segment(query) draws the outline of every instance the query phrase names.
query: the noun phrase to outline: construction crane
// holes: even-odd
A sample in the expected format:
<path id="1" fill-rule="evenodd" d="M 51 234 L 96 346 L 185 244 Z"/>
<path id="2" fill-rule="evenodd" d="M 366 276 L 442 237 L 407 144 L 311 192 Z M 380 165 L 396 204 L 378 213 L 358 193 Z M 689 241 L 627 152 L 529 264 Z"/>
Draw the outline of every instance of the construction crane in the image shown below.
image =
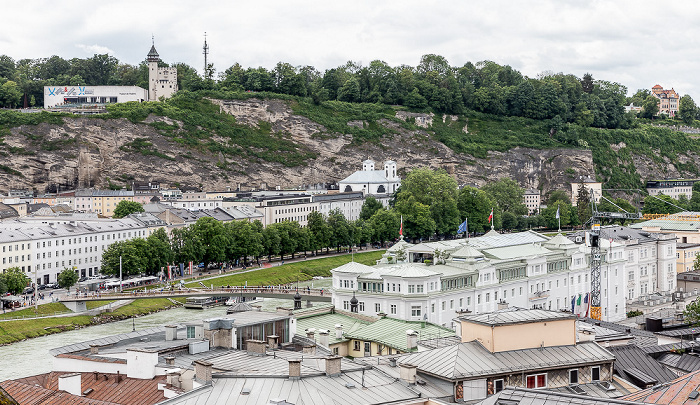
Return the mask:
<path id="1" fill-rule="evenodd" d="M 642 218 L 641 212 L 632 213 L 628 212 L 607 198 L 601 195 L 601 199 L 604 199 L 623 212 L 604 212 L 598 211 L 598 207 L 592 187 L 590 190 L 590 196 L 592 215 L 590 220 L 591 224 L 591 230 L 589 236 L 589 241 L 591 249 L 591 290 L 590 307 L 591 305 L 590 318 L 598 320 L 602 320 L 601 295 L 601 264 L 600 241 L 601 232 L 600 223 L 600 219 L 622 219 L 637 220 Z"/>

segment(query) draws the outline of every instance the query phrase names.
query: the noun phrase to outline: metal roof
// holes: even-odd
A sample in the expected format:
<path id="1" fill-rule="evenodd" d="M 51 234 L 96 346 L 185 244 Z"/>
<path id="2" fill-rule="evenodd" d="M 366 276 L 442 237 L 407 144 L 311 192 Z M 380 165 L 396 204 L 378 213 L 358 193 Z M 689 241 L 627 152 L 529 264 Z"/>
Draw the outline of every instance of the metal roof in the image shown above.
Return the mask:
<path id="1" fill-rule="evenodd" d="M 342 314 L 336 313 L 328 313 L 319 315 L 311 315 L 304 317 L 297 317 L 297 332 L 301 334 L 308 329 L 323 330 L 329 330 L 329 345 L 349 340 L 346 337 L 336 338 L 335 325 L 342 325 L 343 333 L 351 333 L 355 331 L 359 328 L 370 323 L 370 322 Z"/>
<path id="2" fill-rule="evenodd" d="M 540 390 L 521 388 L 506 387 L 504 390 L 478 403 L 478 405 L 585 405 L 631 404 L 640 404 L 637 402 L 633 402 L 616 399 L 606 398 L 597 398 L 586 395 L 580 395 L 544 390 Z"/>
<path id="3" fill-rule="evenodd" d="M 445 379 L 454 380 L 468 379 L 526 371 L 533 371 L 556 368 L 562 368 L 576 365 L 607 362 L 611 362 L 616 358 L 611 353 L 594 342 L 585 342 L 574 345 L 558 346 L 508 351 L 492 353 L 487 350 L 477 341 L 472 341 L 453 346 L 415 353 L 399 358 L 399 363 L 416 365 L 420 372 L 431 374 Z"/>
<path id="4" fill-rule="evenodd" d="M 700 370 L 700 359 L 697 355 L 687 354 L 666 353 L 657 358 L 658 362 L 666 366 L 676 368 L 681 370 L 685 372 L 691 372 Z"/>
<path id="5" fill-rule="evenodd" d="M 623 346 L 615 346 L 608 348 L 615 356 L 614 371 L 622 377 L 632 381 L 634 383 L 641 382 L 643 389 L 645 385 L 664 382 L 674 379 L 677 376 L 648 355 L 641 349 L 633 345 L 625 345 Z"/>
<path id="6" fill-rule="evenodd" d="M 384 170 L 374 170 L 370 171 L 366 170 L 357 171 L 352 174 L 339 182 L 340 183 L 365 184 L 384 184 L 390 182 L 386 177 Z"/>
<path id="7" fill-rule="evenodd" d="M 480 237 L 467 239 L 468 244 L 478 249 L 484 249 L 509 246 L 521 245 L 525 244 L 546 242 L 550 238 L 533 231 L 526 231 L 524 232 L 505 234 L 500 234 L 493 232 Z"/>
<path id="8" fill-rule="evenodd" d="M 455 331 L 426 322 L 414 321 L 409 321 L 386 317 L 378 320 L 368 325 L 360 327 L 354 331 L 345 333 L 345 337 L 351 339 L 376 342 L 404 352 L 412 351 L 407 347 L 407 331 L 412 330 L 418 334 L 418 341 L 423 340 L 455 336 Z"/>
<path id="9" fill-rule="evenodd" d="M 692 373 L 682 376 L 664 384 L 660 384 L 653 387 L 632 393 L 621 398 L 622 399 L 633 401 L 638 401 L 642 403 L 663 404 L 697 404 L 698 400 L 694 400 L 689 397 L 691 392 L 700 390 L 700 370 Z"/>
<path id="10" fill-rule="evenodd" d="M 572 319 L 576 319 L 576 315 L 559 311 L 552 311 L 537 309 L 527 309 L 512 307 L 506 309 L 495 311 L 490 313 L 476 314 L 469 314 L 458 317 L 459 320 L 463 321 L 492 326 L 500 326 L 505 325 L 538 322 Z"/>
<path id="11" fill-rule="evenodd" d="M 245 378 L 215 377 L 212 385 L 193 390 L 180 396 L 160 403 L 164 405 L 177 404 L 188 405 L 211 404 L 248 405 L 269 404 L 271 399 L 281 399 L 295 405 L 347 405 L 392 403 L 396 401 L 419 398 L 419 393 L 403 384 L 396 379 L 374 369 L 369 369 L 342 373 L 336 377 L 319 376 L 315 377 L 303 377 L 299 379 L 279 378 Z M 245 387 L 247 394 L 241 394 Z"/>

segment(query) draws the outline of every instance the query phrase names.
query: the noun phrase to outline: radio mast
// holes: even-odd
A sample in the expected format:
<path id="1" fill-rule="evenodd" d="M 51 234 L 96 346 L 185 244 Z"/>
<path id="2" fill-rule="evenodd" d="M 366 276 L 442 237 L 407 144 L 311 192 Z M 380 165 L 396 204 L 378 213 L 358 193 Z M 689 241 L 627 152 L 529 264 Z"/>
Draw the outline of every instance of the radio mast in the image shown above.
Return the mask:
<path id="1" fill-rule="evenodd" d="M 203 54 L 204 56 L 204 67 L 203 76 L 206 80 L 207 76 L 208 64 L 207 58 L 209 51 L 209 47 L 206 40 L 207 35 L 205 31 L 204 36 Z"/>

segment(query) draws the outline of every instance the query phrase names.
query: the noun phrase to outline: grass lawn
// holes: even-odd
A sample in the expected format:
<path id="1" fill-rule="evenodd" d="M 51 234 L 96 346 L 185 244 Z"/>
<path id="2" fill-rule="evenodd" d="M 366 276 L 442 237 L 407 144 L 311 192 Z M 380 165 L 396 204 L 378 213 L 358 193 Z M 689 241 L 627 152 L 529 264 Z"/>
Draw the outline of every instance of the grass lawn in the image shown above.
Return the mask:
<path id="1" fill-rule="evenodd" d="M 136 300 L 129 304 L 115 310 L 111 313 L 104 313 L 98 316 L 79 315 L 66 317 L 19 320 L 0 322 L 0 345 L 12 343 L 26 339 L 103 323 L 118 320 L 125 319 L 135 316 L 142 315 L 166 309 L 174 305 L 170 300 L 163 298 Z M 45 311 L 56 308 L 68 309 L 60 303 L 43 304 L 38 308 L 47 307 Z M 185 298 L 178 298 L 173 300 L 183 303 Z M 19 312 L 28 310 L 15 311 L 12 315 L 16 317 Z"/>
<path id="2" fill-rule="evenodd" d="M 352 261 L 352 255 L 343 255 L 290 263 L 284 265 L 265 268 L 244 273 L 233 274 L 204 281 L 202 282 L 208 286 L 213 284 L 215 287 L 228 285 L 237 286 L 241 286 L 247 283 L 249 286 L 285 284 L 300 281 L 310 280 L 313 276 L 322 276 L 327 277 L 331 275 L 330 270 Z M 356 262 L 368 265 L 374 265 L 385 251 L 370 251 L 372 252 L 357 253 L 353 255 Z M 191 282 L 186 284 L 187 287 L 199 287 L 199 282 Z"/>
<path id="3" fill-rule="evenodd" d="M 100 307 L 108 305 L 108 304 L 116 302 L 115 300 L 110 300 L 112 301 L 88 301 L 86 302 L 86 306 L 87 310 L 91 310 Z"/>
<path id="4" fill-rule="evenodd" d="M 0 319 L 5 319 L 23 317 L 34 317 L 39 316 L 54 315 L 58 313 L 66 313 L 71 312 L 65 305 L 59 302 L 52 303 L 42 304 L 38 306 L 38 311 L 35 311 L 34 306 L 29 307 L 21 310 L 16 310 L 12 312 L 3 313 L 5 314 L 0 313 Z"/>

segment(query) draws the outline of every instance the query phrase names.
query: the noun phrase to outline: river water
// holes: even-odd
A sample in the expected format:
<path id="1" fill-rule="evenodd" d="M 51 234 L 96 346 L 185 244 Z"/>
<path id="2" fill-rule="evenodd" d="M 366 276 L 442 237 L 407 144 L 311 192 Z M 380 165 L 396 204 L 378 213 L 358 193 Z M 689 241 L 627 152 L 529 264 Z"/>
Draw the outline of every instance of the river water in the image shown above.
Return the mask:
<path id="1" fill-rule="evenodd" d="M 128 332 L 132 332 L 132 319 L 116 322 L 88 327 L 81 329 L 39 337 L 0 347 L 0 381 L 25 377 L 52 371 L 52 362 L 53 358 L 49 353 L 50 349 L 80 342 Z M 133 319 L 133 324 L 137 330 L 194 320 L 211 318 L 225 315 L 226 307 L 215 307 L 204 310 L 193 310 L 181 308 L 177 308 L 156 313 Z M 278 307 L 292 308 L 294 303 L 290 300 L 276 299 L 266 299 L 256 304 L 262 304 L 262 309 L 266 311 L 273 311 Z M 327 288 L 330 284 L 330 279 L 314 280 L 314 287 L 319 288 Z M 311 281 L 307 283 L 300 283 L 300 286 L 311 285 Z"/>

